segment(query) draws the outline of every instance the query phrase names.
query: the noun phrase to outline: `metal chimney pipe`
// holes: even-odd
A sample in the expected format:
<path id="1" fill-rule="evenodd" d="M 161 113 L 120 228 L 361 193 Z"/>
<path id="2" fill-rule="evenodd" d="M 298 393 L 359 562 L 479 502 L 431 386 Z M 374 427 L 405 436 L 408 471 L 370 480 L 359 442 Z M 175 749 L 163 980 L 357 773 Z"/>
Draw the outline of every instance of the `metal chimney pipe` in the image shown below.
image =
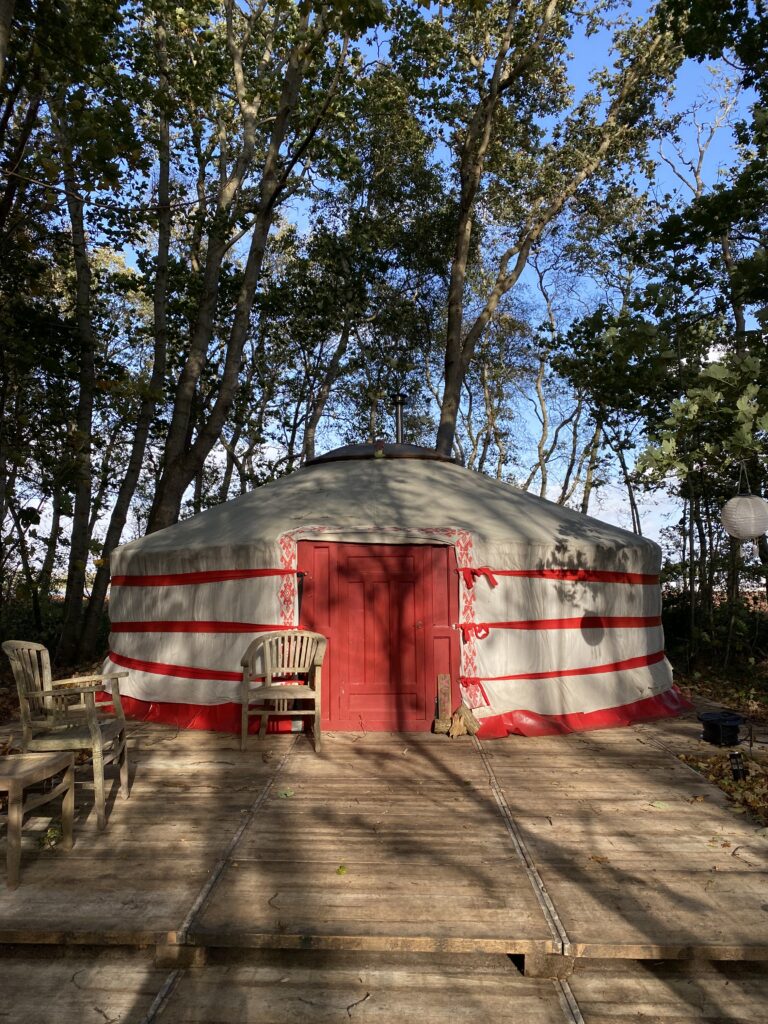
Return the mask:
<path id="1" fill-rule="evenodd" d="M 394 396 L 395 410 L 396 440 L 397 445 L 403 444 L 403 407 L 405 400 L 405 396 L 399 393 Z"/>

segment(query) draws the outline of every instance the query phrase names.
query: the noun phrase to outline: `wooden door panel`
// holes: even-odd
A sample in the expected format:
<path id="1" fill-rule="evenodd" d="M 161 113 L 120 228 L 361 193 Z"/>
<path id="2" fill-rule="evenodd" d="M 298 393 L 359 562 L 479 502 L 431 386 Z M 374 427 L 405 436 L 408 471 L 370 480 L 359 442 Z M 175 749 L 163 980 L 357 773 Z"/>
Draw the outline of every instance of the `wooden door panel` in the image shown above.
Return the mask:
<path id="1" fill-rule="evenodd" d="M 341 543 L 299 542 L 299 569 L 305 573 L 300 614 L 302 626 L 322 632 L 329 640 L 324 673 L 323 726 L 331 730 L 426 730 L 432 726 L 437 672 L 448 672 L 458 682 L 458 635 L 452 628 L 457 616 L 458 588 L 453 548 L 425 546 L 362 545 Z"/>

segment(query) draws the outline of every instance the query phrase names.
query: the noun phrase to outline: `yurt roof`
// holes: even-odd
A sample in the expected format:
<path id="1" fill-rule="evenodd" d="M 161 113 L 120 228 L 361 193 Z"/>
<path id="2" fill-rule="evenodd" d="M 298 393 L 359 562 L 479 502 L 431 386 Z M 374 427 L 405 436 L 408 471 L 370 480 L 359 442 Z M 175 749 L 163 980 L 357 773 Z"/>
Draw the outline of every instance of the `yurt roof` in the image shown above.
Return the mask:
<path id="1" fill-rule="evenodd" d="M 512 549 L 526 549 L 525 564 L 602 567 L 613 568 L 618 558 L 622 568 L 655 571 L 661 556 L 656 544 L 622 529 L 541 498 L 448 461 L 434 459 L 434 452 L 424 450 L 429 457 L 418 458 L 416 446 L 378 445 L 336 450 L 291 474 L 160 531 L 120 547 L 113 555 L 112 572 L 149 571 L 154 558 L 178 564 L 180 569 L 197 556 L 215 568 L 226 548 L 227 560 L 250 557 L 260 550 L 266 559 L 281 535 L 311 528 L 314 535 L 327 540 L 390 543 L 434 543 L 427 530 L 469 531 L 480 564 L 497 564 Z"/>

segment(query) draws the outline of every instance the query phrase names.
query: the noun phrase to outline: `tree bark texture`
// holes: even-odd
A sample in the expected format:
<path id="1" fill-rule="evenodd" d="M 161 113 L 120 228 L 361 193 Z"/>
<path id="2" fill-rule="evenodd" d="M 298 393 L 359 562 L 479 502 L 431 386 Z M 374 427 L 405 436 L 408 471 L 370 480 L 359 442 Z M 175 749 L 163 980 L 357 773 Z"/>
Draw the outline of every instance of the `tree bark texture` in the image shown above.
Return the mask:
<path id="1" fill-rule="evenodd" d="M 163 462 L 163 469 L 149 518 L 148 533 L 164 528 L 177 520 L 184 492 L 197 475 L 220 436 L 237 392 L 243 352 L 250 326 L 250 317 L 261 273 L 266 245 L 281 194 L 285 191 L 290 173 L 317 127 L 310 128 L 304 141 L 292 149 L 289 157 L 282 161 L 280 154 L 288 135 L 290 120 L 298 104 L 300 88 L 312 58 L 312 43 L 323 37 L 325 28 L 320 17 L 310 28 L 308 11 L 304 14 L 297 41 L 291 49 L 262 171 L 258 205 L 252 227 L 251 241 L 228 340 L 222 373 L 213 407 L 190 444 L 194 399 L 212 338 L 221 266 L 228 246 L 226 237 L 238 193 L 253 162 L 258 105 L 248 97 L 243 74 L 242 51 L 231 30 L 231 3 L 228 45 L 233 64 L 238 102 L 243 115 L 243 144 L 233 169 L 220 194 L 216 218 L 210 234 L 204 274 L 203 294 L 188 355 L 179 379 Z M 326 110 L 329 100 L 327 96 L 322 110 Z"/>
<path id="2" fill-rule="evenodd" d="M 109 556 L 120 542 L 143 463 L 150 429 L 163 389 L 166 369 L 168 340 L 167 307 L 170 241 L 172 221 L 170 202 L 170 117 L 163 104 L 168 88 L 168 71 L 164 28 L 159 24 L 156 35 L 160 111 L 158 121 L 158 185 L 157 202 L 158 236 L 153 297 L 154 346 L 151 378 L 141 401 L 127 467 L 117 493 L 102 549 L 101 562 L 97 569 L 80 636 L 79 651 L 83 658 L 93 658 L 110 578 Z"/>
<path id="3" fill-rule="evenodd" d="M 460 152 L 459 167 L 460 194 L 449 285 L 444 388 L 435 448 L 441 454 L 450 455 L 453 447 L 463 380 L 477 345 L 503 297 L 519 280 L 533 248 L 548 225 L 556 218 L 585 182 L 591 178 L 609 154 L 621 130 L 620 116 L 639 83 L 643 69 L 639 64 L 627 70 L 598 130 L 593 148 L 583 155 L 583 162 L 549 202 L 543 201 L 515 242 L 501 257 L 495 282 L 481 311 L 469 326 L 464 325 L 464 297 L 471 241 L 473 214 L 484 169 L 496 112 L 504 91 L 521 73 L 532 56 L 546 26 L 550 23 L 557 9 L 557 0 L 552 0 L 542 13 L 540 33 L 530 47 L 510 63 L 511 33 L 517 6 L 510 6 L 510 19 L 500 45 L 493 72 L 477 105 Z M 662 45 L 662 35 L 655 35 L 643 59 L 650 61 Z"/>
<path id="4" fill-rule="evenodd" d="M 4 84 L 5 68 L 10 38 L 11 27 L 15 5 L 15 0 L 0 0 L 0 88 Z"/>
<path id="5" fill-rule="evenodd" d="M 67 136 L 63 105 L 58 101 L 55 106 L 54 125 L 66 189 L 66 199 L 70 222 L 72 250 L 76 280 L 76 319 L 80 348 L 78 397 L 74 430 L 70 439 L 75 480 L 73 513 L 62 629 L 56 660 L 63 664 L 72 664 L 77 653 L 90 542 L 89 528 L 92 494 L 91 450 L 95 385 L 95 358 L 96 340 L 92 320 L 92 276 L 84 220 L 84 203 L 78 192 L 72 148 Z"/>

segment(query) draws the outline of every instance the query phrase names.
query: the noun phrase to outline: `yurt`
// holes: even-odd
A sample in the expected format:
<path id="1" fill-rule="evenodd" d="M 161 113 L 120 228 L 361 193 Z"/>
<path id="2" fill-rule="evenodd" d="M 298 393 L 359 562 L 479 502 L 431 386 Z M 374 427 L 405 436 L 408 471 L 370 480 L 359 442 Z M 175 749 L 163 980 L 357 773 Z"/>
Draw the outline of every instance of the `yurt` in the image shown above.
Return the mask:
<path id="1" fill-rule="evenodd" d="M 608 727 L 677 714 L 684 706 L 665 657 L 660 612 L 660 549 L 653 542 L 484 476 L 417 446 L 381 443 L 337 448 L 289 476 L 117 549 L 112 556 L 110 667 L 129 671 L 119 686 L 129 715 L 188 727 L 238 731 L 240 714 L 236 699 L 242 653 L 259 632 L 302 626 L 329 638 L 323 674 L 322 721 L 328 731 L 421 731 L 433 727 L 438 674 L 450 675 L 452 707 L 465 703 L 480 722 L 480 739 L 516 734 L 531 736 Z"/>

